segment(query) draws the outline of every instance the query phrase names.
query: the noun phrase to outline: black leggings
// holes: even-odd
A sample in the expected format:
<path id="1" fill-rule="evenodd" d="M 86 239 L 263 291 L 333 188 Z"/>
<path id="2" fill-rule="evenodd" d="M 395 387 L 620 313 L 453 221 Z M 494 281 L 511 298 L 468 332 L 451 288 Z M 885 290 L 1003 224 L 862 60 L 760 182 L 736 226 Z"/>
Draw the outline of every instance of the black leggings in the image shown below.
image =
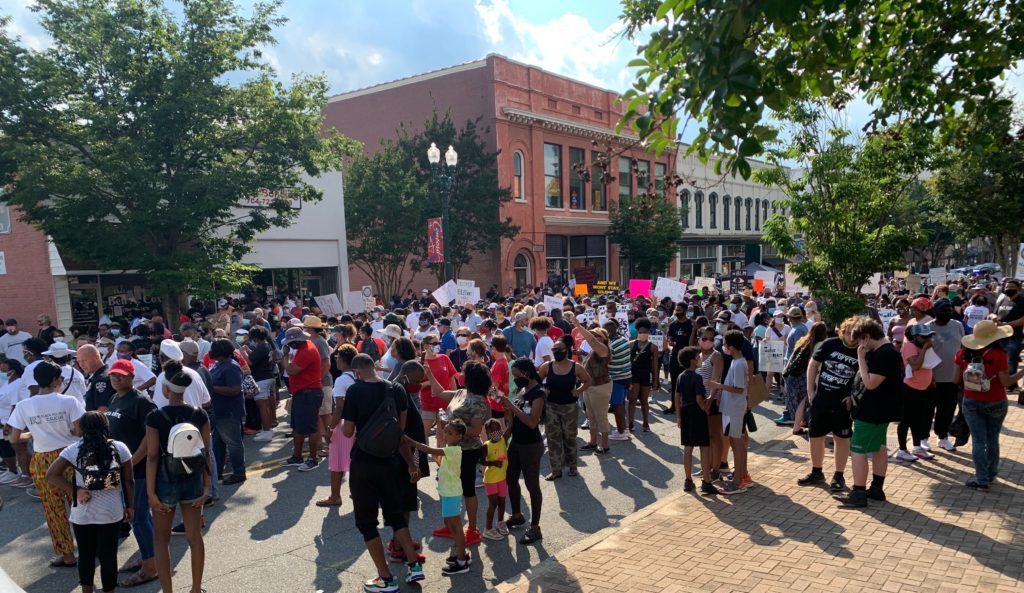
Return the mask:
<path id="1" fill-rule="evenodd" d="M 541 514 L 542 502 L 542 495 L 540 487 L 540 463 L 544 450 L 543 443 L 526 444 L 518 445 L 513 440 L 508 449 L 508 455 L 507 488 L 512 514 L 521 514 L 521 507 L 522 495 L 519 480 L 521 473 L 530 497 L 531 519 L 531 526 L 538 527 Z"/>
<path id="2" fill-rule="evenodd" d="M 935 406 L 935 394 L 932 389 L 918 390 L 903 384 L 903 411 L 902 418 L 897 427 L 898 444 L 901 450 L 907 450 L 906 444 L 908 428 L 913 438 L 913 444 L 916 448 L 921 441 L 928 439 L 931 427 L 933 413 Z"/>
<path id="3" fill-rule="evenodd" d="M 80 585 L 93 587 L 96 560 L 99 559 L 100 567 L 102 588 L 104 592 L 114 591 L 117 586 L 117 551 L 120 528 L 123 522 L 116 522 L 108 524 L 72 524 L 79 551 L 78 568 Z"/>
<path id="4" fill-rule="evenodd" d="M 935 390 L 934 434 L 940 439 L 944 439 L 948 437 L 948 433 L 949 427 L 954 418 L 958 402 L 958 391 L 956 383 L 936 383 Z"/>

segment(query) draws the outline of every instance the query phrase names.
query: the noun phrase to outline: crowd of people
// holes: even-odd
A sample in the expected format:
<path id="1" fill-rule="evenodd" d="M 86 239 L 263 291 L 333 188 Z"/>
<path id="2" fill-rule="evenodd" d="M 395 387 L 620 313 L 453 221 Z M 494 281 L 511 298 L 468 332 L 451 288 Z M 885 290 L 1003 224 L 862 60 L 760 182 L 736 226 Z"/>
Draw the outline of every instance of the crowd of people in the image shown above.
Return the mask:
<path id="1" fill-rule="evenodd" d="M 746 465 L 749 433 L 755 429 L 756 393 L 774 394 L 786 405 L 776 422 L 806 436 L 810 445 L 810 471 L 795 483 L 827 488 L 843 506 L 862 507 L 885 500 L 889 424 L 896 424 L 898 463 L 917 463 L 970 438 L 975 475 L 965 486 L 988 491 L 999 476 L 999 435 L 1010 395 L 1019 389 L 1024 300 L 1018 281 L 963 280 L 912 294 L 894 279 L 866 301 L 863 313 L 831 326 L 821 317 L 826 305 L 800 293 L 692 291 L 680 302 L 619 294 L 564 299 L 562 307 L 548 310 L 538 290 L 507 298 L 492 291 L 483 302 L 451 307 L 411 293 L 359 314 L 329 316 L 295 296 L 257 302 L 193 303 L 173 330 L 157 312 L 132 319 L 101 318 L 99 325 L 62 331 L 41 315 L 35 336 L 8 318 L 0 342 L 1 483 L 39 498 L 55 552 L 51 567 L 77 567 L 84 592 L 92 591 L 97 560 L 104 592 L 159 580 L 164 593 L 172 592 L 169 540 L 174 532 L 187 536 L 191 554 L 192 593 L 202 591 L 204 508 L 218 500 L 221 487 L 241 486 L 246 482 L 245 436 L 262 443 L 284 436 L 277 415 L 287 415 L 292 448 L 283 466 L 310 473 L 327 461 L 331 494 L 313 503 L 321 507 L 343 506 L 346 479 L 355 522 L 379 575 L 364 585 L 369 592 L 397 592 L 399 579 L 388 563 L 405 563 L 407 583 L 424 580 L 423 557 L 409 527 L 419 508 L 418 483 L 435 471 L 442 515 L 432 536 L 452 539 L 452 553 L 440 570 L 451 577 L 472 569 L 471 547 L 485 540 L 506 540 L 515 530 L 523 546 L 543 540 L 541 480 L 577 479 L 580 456 L 614 457 L 614 443 L 645 438 L 654 412 L 676 419 L 687 490 L 705 496 L 743 494 L 756 484 Z M 117 544 L 129 531 L 139 546 L 138 556 L 117 567 Z M 767 366 L 761 358 L 775 343 L 784 351 L 783 367 Z M 834 450 L 831 478 L 824 469 L 828 440 Z M 380 515 L 393 535 L 385 546 L 379 531 Z M 480 527 L 480 488 L 487 507 Z M 852 465 L 852 487 L 846 483 L 846 462 Z M 118 584 L 118 569 L 130 574 Z"/>

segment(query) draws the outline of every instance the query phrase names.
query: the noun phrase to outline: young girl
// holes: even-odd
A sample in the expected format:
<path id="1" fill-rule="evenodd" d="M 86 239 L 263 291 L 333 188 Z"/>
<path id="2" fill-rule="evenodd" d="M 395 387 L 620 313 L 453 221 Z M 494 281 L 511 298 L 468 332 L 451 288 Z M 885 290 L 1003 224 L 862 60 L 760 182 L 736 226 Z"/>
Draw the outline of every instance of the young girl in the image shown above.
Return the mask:
<path id="1" fill-rule="evenodd" d="M 486 528 L 482 536 L 492 540 L 500 540 L 507 536 L 509 532 L 504 520 L 505 499 L 507 495 L 506 475 L 508 466 L 507 461 L 507 446 L 504 436 L 504 428 L 498 419 L 493 418 L 486 421 L 484 428 L 488 439 L 484 444 L 486 450 L 485 459 L 480 462 L 485 467 L 484 474 L 484 482 L 485 492 L 488 497 L 488 506 L 486 516 Z M 495 515 L 497 516 L 496 528 L 493 527 Z"/>
<path id="2" fill-rule="evenodd" d="M 461 501 L 463 494 L 461 478 L 462 447 L 460 445 L 465 436 L 467 428 L 464 422 L 458 419 L 451 419 L 446 424 L 443 431 L 445 446 L 441 448 L 434 448 L 403 435 L 403 440 L 410 446 L 422 452 L 442 458 L 438 472 L 438 493 L 441 499 L 441 510 L 445 525 L 450 531 L 455 543 L 455 555 L 449 558 L 446 564 L 442 569 L 442 573 L 449 576 L 468 572 L 470 568 L 470 557 L 466 548 L 466 541 L 462 526 L 462 506 Z"/>
<path id="3" fill-rule="evenodd" d="M 678 361 L 683 371 L 679 378 L 674 399 L 675 409 L 678 410 L 677 425 L 681 431 L 681 440 L 684 447 L 683 459 L 686 478 L 683 491 L 692 492 L 695 488 L 692 478 L 693 447 L 699 447 L 702 480 L 701 493 L 709 495 L 718 494 L 718 490 L 711 483 L 712 458 L 708 414 L 710 404 L 702 377 L 695 371 L 701 366 L 700 351 L 697 347 L 686 347 L 679 352 Z"/>
<path id="4" fill-rule="evenodd" d="M 335 362 L 341 373 L 334 382 L 333 393 L 335 402 L 332 417 L 328 427 L 332 434 L 328 455 L 328 468 L 330 472 L 330 484 L 331 492 L 330 496 L 315 503 L 319 507 L 342 506 L 341 488 L 345 475 L 350 469 L 352 447 L 354 443 L 354 438 L 346 437 L 342 434 L 341 425 L 342 414 L 347 390 L 356 380 L 355 374 L 351 367 L 352 360 L 358 353 L 355 347 L 350 344 L 343 344 L 332 353 Z"/>
<path id="5" fill-rule="evenodd" d="M 111 440 L 106 416 L 96 411 L 85 412 L 80 422 L 82 439 L 63 450 L 47 471 L 46 480 L 74 501 L 70 514 L 70 520 L 80 552 L 78 571 L 83 593 L 92 593 L 96 559 L 100 561 L 102 591 L 113 591 L 117 585 L 117 549 L 121 524 L 132 520 L 133 508 L 124 501 L 133 501 L 134 482 L 131 450 L 123 442 Z M 73 468 L 76 487 L 67 479 L 68 471 Z"/>

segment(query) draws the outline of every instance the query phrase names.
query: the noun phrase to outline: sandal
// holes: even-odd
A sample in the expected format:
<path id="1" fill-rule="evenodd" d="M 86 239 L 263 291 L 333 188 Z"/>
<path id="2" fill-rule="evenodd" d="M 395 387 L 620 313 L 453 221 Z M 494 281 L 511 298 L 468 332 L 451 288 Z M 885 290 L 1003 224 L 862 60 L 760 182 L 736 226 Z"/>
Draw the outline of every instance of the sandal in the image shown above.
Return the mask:
<path id="1" fill-rule="evenodd" d="M 651 432 L 650 426 L 648 425 L 643 425 L 642 430 L 642 432 L 647 433 Z"/>
<path id="2" fill-rule="evenodd" d="M 587 451 L 594 450 L 600 448 L 595 444 L 591 444 L 589 443 L 579 447 L 580 450 Z"/>
<path id="3" fill-rule="evenodd" d="M 320 500 L 316 501 L 315 504 L 318 507 L 333 507 L 342 506 L 343 502 L 342 500 L 335 501 L 329 498 L 327 498 Z"/>
<path id="4" fill-rule="evenodd" d="M 118 573 L 134 573 L 142 570 L 141 564 L 140 562 L 136 562 L 131 564 L 126 565 L 119 569 Z"/>
<path id="5" fill-rule="evenodd" d="M 149 575 L 140 570 L 133 574 L 127 579 L 118 585 L 125 588 L 130 588 L 135 587 L 157 580 L 158 575 Z"/>
<path id="6" fill-rule="evenodd" d="M 553 481 L 561 478 L 562 476 L 561 470 L 556 472 L 553 472 L 544 478 L 547 481 Z"/>
<path id="7" fill-rule="evenodd" d="M 568 471 L 568 476 L 570 477 L 574 477 L 578 476 L 578 471 L 576 467 L 570 467 Z"/>
<path id="8" fill-rule="evenodd" d="M 77 560 L 73 562 L 68 562 L 61 556 L 57 556 L 49 562 L 49 566 L 54 568 L 67 567 L 77 567 Z"/>
<path id="9" fill-rule="evenodd" d="M 528 545 L 540 541 L 543 537 L 539 528 L 540 527 L 531 527 L 519 540 L 521 544 Z"/>

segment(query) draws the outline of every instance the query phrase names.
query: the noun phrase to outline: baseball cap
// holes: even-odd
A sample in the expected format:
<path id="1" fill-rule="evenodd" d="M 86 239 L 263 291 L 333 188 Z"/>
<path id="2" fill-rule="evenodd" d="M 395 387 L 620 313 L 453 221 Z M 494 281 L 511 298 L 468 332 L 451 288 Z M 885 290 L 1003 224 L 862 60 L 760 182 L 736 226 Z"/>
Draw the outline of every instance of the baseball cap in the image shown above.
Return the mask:
<path id="1" fill-rule="evenodd" d="M 172 340 L 162 340 L 160 347 L 160 354 L 161 354 L 171 360 L 180 361 L 183 359 L 183 353 L 182 349 L 178 343 Z"/>
<path id="2" fill-rule="evenodd" d="M 112 374 L 116 374 L 128 376 L 134 376 L 135 372 L 133 364 L 130 360 L 116 360 L 107 371 L 108 375 Z"/>
<path id="3" fill-rule="evenodd" d="M 438 322 L 439 325 L 451 326 L 451 320 L 447 318 L 441 318 Z"/>
<path id="4" fill-rule="evenodd" d="M 300 327 L 292 327 L 287 330 L 283 342 L 284 346 L 285 345 L 295 342 L 307 341 L 310 336 Z"/>
<path id="5" fill-rule="evenodd" d="M 186 339 L 178 343 L 178 347 L 183 354 L 188 354 L 194 357 L 198 357 L 199 353 L 199 347 L 198 343 L 190 339 Z"/>
<path id="6" fill-rule="evenodd" d="M 799 306 L 794 306 L 789 309 L 787 313 L 790 318 L 803 318 L 804 314 L 803 310 Z"/>
<path id="7" fill-rule="evenodd" d="M 298 327 L 302 326 L 302 320 L 298 318 L 292 318 L 288 321 L 288 325 L 292 327 Z"/>
<path id="8" fill-rule="evenodd" d="M 920 336 L 924 337 L 933 335 L 935 332 L 933 328 L 928 324 L 917 323 L 909 327 L 909 336 Z"/>
<path id="9" fill-rule="evenodd" d="M 528 318 L 528 314 L 525 312 L 521 311 L 515 315 L 514 320 L 515 322 L 526 321 Z"/>
<path id="10" fill-rule="evenodd" d="M 229 302 L 225 299 L 221 299 L 217 301 L 217 305 L 218 309 L 222 309 L 227 308 Z"/>
<path id="11" fill-rule="evenodd" d="M 731 313 L 728 311 L 722 311 L 716 316 L 715 321 L 718 322 L 731 322 Z"/>
<path id="12" fill-rule="evenodd" d="M 933 306 L 930 300 L 926 297 L 919 297 L 912 300 L 911 307 L 920 310 L 918 311 L 926 312 L 932 309 Z"/>

